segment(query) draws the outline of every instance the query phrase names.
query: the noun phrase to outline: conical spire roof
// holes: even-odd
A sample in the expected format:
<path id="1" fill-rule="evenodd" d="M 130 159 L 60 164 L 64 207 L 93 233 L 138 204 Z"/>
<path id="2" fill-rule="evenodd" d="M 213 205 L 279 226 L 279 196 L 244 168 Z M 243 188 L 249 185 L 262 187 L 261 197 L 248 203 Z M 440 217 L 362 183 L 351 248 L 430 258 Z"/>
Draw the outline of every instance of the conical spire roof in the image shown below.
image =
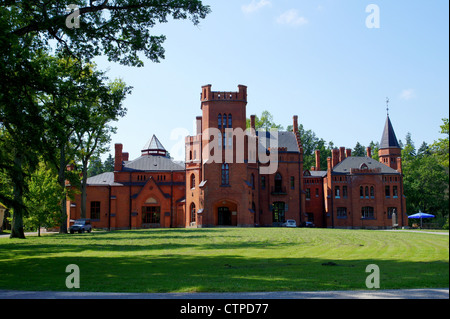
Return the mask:
<path id="1" fill-rule="evenodd" d="M 400 148 L 400 146 L 396 137 L 392 124 L 388 115 L 387 117 L 385 126 L 381 140 L 379 148 L 381 149 L 392 148 Z"/>
<path id="2" fill-rule="evenodd" d="M 142 155 L 159 155 L 166 156 L 167 152 L 166 150 L 159 140 L 154 134 L 151 139 L 147 142 L 142 150 Z"/>

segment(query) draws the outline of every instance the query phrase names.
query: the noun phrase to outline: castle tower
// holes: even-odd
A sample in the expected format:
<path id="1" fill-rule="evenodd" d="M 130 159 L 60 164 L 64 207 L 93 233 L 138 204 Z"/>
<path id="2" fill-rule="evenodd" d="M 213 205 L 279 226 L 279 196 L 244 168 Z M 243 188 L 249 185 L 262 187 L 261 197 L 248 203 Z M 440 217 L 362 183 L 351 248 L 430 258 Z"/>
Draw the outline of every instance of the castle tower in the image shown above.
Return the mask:
<path id="1" fill-rule="evenodd" d="M 251 208 L 253 204 L 252 183 L 252 178 L 247 161 L 247 138 L 235 135 L 238 131 L 244 133 L 246 129 L 247 86 L 239 85 L 237 92 L 227 92 L 211 91 L 211 85 L 202 86 L 201 99 L 202 118 L 197 117 L 197 127 L 201 127 L 201 132 L 197 131 L 197 136 L 186 138 L 186 158 L 191 159 L 191 152 L 202 153 L 197 157 L 198 161 L 187 160 L 186 171 L 188 184 L 192 180 L 192 187 L 186 187 L 186 208 L 188 219 L 186 225 L 194 227 L 223 226 L 249 226 L 255 223 L 255 210 Z M 193 182 L 197 179 L 198 183 Z"/>
<path id="2" fill-rule="evenodd" d="M 388 114 L 387 117 L 383 133 L 380 144 L 378 153 L 380 162 L 396 170 L 401 169 L 401 165 L 400 161 L 401 155 L 401 149 Z"/>

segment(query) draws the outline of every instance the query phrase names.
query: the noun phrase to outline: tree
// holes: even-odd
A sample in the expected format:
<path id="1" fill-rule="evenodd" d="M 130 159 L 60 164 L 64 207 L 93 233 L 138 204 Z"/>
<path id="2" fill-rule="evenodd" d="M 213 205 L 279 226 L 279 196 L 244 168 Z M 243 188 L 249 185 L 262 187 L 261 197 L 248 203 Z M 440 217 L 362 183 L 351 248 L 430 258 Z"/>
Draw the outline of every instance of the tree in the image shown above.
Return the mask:
<path id="1" fill-rule="evenodd" d="M 99 99 L 93 100 L 89 108 L 88 120 L 84 122 L 82 126 L 77 129 L 75 133 L 79 142 L 80 140 L 80 147 L 78 153 L 78 157 L 81 162 L 82 173 L 81 192 L 81 218 L 86 218 L 86 204 L 87 192 L 86 194 L 88 171 L 88 164 L 90 159 L 94 154 L 98 155 L 102 154 L 108 150 L 108 144 L 110 141 L 110 134 L 115 132 L 115 128 L 111 127 L 107 122 L 116 121 L 121 117 L 125 115 L 125 110 L 122 105 L 122 103 L 130 89 L 121 81 L 117 80 L 109 84 L 111 97 L 110 99 L 108 95 L 103 96 Z"/>
<path id="2" fill-rule="evenodd" d="M 262 129 L 268 131 L 271 129 L 274 129 L 283 130 L 283 126 L 282 126 L 273 122 L 273 115 L 268 111 L 266 110 L 262 112 L 261 117 L 255 116 L 255 129 L 257 130 Z M 247 118 L 247 128 L 250 128 L 251 124 L 251 120 Z"/>
<path id="3" fill-rule="evenodd" d="M 441 165 L 442 165 L 447 168 L 447 172 L 448 172 L 449 164 L 449 133 L 450 135 L 449 128 L 449 119 L 444 117 L 443 121 L 443 125 L 441 125 L 441 134 L 443 134 L 446 136 L 443 138 L 441 138 L 434 142 L 431 146 L 431 150 L 433 154 L 437 158 Z"/>
<path id="4" fill-rule="evenodd" d="M 65 111 L 64 116 L 42 106 L 49 105 L 49 96 L 54 96 L 55 88 L 72 89 L 65 96 L 77 101 L 78 93 L 69 81 L 62 85 L 64 78 L 56 77 L 51 68 L 47 68 L 51 61 L 45 58 L 46 52 L 52 49 L 52 41 L 56 41 L 56 54 L 63 53 L 78 62 L 71 65 L 72 72 L 83 72 L 85 63 L 96 56 L 105 55 L 112 61 L 131 66 L 142 66 L 143 62 L 139 58 L 139 52 L 152 61 L 157 62 L 164 58 L 163 43 L 166 37 L 150 35 L 150 29 L 158 23 L 166 23 L 169 17 L 176 19 L 190 19 L 196 26 L 210 11 L 209 7 L 196 0 L 132 0 L 128 1 L 118 0 L 64 0 L 23 0 L 21 1 L 0 1 L 0 73 L 2 77 L 0 84 L 0 125 L 5 128 L 13 141 L 8 148 L 0 148 L 2 169 L 8 173 L 13 187 L 12 199 L 2 194 L 0 198 L 9 200 L 14 212 L 13 229 L 10 236 L 24 238 L 22 218 L 26 208 L 23 204 L 23 194 L 26 189 L 25 170 L 37 167 L 39 151 L 45 149 L 45 143 L 51 140 L 44 138 L 47 131 L 58 132 L 57 123 L 45 123 L 51 113 L 64 120 L 75 115 Z M 62 146 L 63 140 L 59 137 L 59 153 L 53 156 L 53 163 L 59 172 L 58 183 L 63 184 L 65 158 L 68 156 Z M 70 17 L 66 10 L 68 4 L 80 5 L 78 12 L 82 21 L 80 28 L 69 28 L 66 23 Z M 54 160 L 58 156 L 59 164 Z M 74 143 L 67 140 L 63 143 Z"/>
<path id="5" fill-rule="evenodd" d="M 358 142 L 357 143 L 355 147 L 352 152 L 352 155 L 356 157 L 361 157 L 366 156 L 366 154 L 365 147 Z"/>
<path id="6" fill-rule="evenodd" d="M 89 164 L 87 172 L 87 176 L 90 177 L 98 175 L 104 172 L 104 165 L 103 165 L 100 157 L 96 155 L 90 158 Z"/>
<path id="7" fill-rule="evenodd" d="M 377 142 L 371 141 L 369 145 L 370 149 L 371 147 L 372 158 L 377 161 L 379 161 L 379 157 L 378 153 L 379 149 L 379 142 Z"/>
<path id="8" fill-rule="evenodd" d="M 114 172 L 114 169 L 115 161 L 111 154 L 109 154 L 107 159 L 105 161 L 103 165 L 103 172 Z"/>
<path id="9" fill-rule="evenodd" d="M 40 229 L 42 226 L 53 227 L 59 224 L 59 211 L 61 202 L 65 202 L 64 190 L 60 188 L 57 182 L 57 176 L 54 171 L 46 167 L 45 163 L 41 162 L 37 170 L 31 174 L 27 193 L 24 200 L 25 204 L 28 208 L 28 215 L 25 219 L 25 223 L 29 228 L 37 229 L 39 237 L 40 235 Z"/>

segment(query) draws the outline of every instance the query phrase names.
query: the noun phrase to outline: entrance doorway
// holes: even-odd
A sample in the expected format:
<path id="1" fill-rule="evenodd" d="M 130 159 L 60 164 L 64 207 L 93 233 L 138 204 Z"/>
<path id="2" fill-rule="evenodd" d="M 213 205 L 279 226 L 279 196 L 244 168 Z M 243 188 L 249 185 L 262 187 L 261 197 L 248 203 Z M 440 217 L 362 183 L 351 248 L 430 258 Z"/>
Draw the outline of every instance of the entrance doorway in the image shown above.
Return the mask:
<path id="1" fill-rule="evenodd" d="M 219 207 L 218 210 L 218 225 L 221 226 L 231 226 L 232 224 L 232 220 L 231 216 L 232 216 L 230 209 L 227 207 Z"/>
<path id="2" fill-rule="evenodd" d="M 281 226 L 281 224 L 285 222 L 285 203 L 283 202 L 274 202 L 273 205 L 273 211 L 272 209 L 273 217 L 273 225 L 276 226 Z"/>

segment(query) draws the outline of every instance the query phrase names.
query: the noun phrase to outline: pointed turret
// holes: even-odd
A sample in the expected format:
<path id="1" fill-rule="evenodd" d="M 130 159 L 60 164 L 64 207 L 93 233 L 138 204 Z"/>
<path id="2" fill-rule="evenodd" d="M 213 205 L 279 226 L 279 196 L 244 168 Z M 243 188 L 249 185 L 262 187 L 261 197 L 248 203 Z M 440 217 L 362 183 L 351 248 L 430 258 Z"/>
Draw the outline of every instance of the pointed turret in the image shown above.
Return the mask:
<path id="1" fill-rule="evenodd" d="M 379 148 L 381 149 L 392 148 L 400 148 L 396 135 L 393 128 L 393 127 L 388 114 L 385 125 Z"/>
<path id="2" fill-rule="evenodd" d="M 400 146 L 398 142 L 397 138 L 388 114 L 387 117 L 383 134 L 381 139 L 378 153 L 379 155 L 379 161 L 392 168 L 398 170 L 400 166 L 401 150 Z"/>

